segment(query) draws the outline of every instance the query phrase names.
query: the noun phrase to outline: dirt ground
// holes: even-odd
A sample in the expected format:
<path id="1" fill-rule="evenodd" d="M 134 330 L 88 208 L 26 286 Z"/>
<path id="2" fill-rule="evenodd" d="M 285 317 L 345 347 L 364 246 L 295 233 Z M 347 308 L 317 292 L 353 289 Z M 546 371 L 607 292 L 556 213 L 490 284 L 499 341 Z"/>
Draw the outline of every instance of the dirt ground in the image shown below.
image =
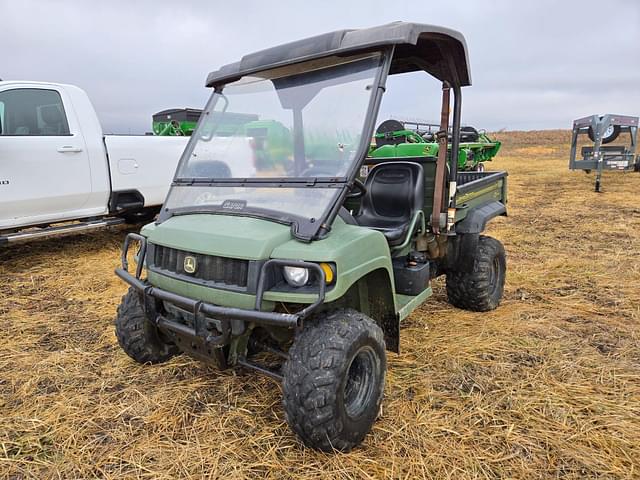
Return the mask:
<path id="1" fill-rule="evenodd" d="M 113 329 L 114 312 L 126 286 L 113 275 L 125 229 L 39 242 L 0 251 L 0 478 L 330 478 L 640 478 L 640 173 L 606 173 L 601 194 L 593 193 L 593 176 L 567 170 L 569 133 L 560 131 L 499 133 L 505 147 L 490 168 L 509 170 L 509 217 L 492 222 L 489 233 L 504 242 L 508 256 L 508 276 L 504 301 L 496 311 L 485 314 L 470 313 L 448 306 L 442 280 L 435 282 L 435 296 L 404 322 L 400 356 L 391 353 L 382 415 L 361 447 L 348 454 L 327 455 L 304 449 L 287 428 L 280 403 L 281 391 L 270 379 L 234 371 L 221 372 L 183 356 L 159 366 L 138 366 L 118 348 Z"/>

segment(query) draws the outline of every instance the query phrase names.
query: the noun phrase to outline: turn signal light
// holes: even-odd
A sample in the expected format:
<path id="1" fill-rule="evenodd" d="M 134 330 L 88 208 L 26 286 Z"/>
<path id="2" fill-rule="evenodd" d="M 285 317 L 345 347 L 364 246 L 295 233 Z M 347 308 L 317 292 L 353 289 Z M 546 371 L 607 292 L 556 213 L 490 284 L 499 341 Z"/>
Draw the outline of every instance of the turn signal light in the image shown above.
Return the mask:
<path id="1" fill-rule="evenodd" d="M 335 274 L 334 267 L 328 263 L 323 262 L 319 264 L 325 275 L 325 283 L 328 285 L 333 283 L 335 279 Z"/>

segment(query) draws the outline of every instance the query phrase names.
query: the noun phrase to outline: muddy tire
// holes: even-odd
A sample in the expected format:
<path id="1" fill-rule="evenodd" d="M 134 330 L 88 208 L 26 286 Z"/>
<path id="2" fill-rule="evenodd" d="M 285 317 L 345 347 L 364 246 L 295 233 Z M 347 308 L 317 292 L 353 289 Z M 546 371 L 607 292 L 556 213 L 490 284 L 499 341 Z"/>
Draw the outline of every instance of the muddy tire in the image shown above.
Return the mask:
<path id="1" fill-rule="evenodd" d="M 178 347 L 163 340 L 155 327 L 147 319 L 137 291 L 132 286 L 123 297 L 121 303 L 118 307 L 115 325 L 117 340 L 122 349 L 135 361 L 142 364 L 148 363 L 155 364 L 164 362 L 180 353 Z"/>
<path id="2" fill-rule="evenodd" d="M 446 288 L 449 302 L 459 308 L 472 311 L 482 312 L 495 309 L 500 303 L 503 293 L 506 274 L 506 257 L 503 245 L 496 239 L 486 236 L 480 236 L 475 256 L 474 264 L 472 272 L 448 271 L 446 277 Z"/>
<path id="3" fill-rule="evenodd" d="M 302 332 L 297 335 L 289 351 L 289 357 L 283 368 L 283 405 L 288 424 L 306 446 L 323 451 L 348 451 L 360 444 L 370 430 L 378 415 L 383 396 L 386 368 L 385 342 L 382 330 L 366 315 L 351 309 L 341 309 L 320 314 L 306 324 Z"/>

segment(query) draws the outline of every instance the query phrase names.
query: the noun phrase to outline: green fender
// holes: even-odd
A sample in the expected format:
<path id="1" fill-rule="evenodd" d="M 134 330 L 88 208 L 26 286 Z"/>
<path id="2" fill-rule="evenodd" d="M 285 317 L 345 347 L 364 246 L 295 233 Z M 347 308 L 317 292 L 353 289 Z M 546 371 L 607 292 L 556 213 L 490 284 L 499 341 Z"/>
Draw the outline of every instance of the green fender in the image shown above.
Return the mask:
<path id="1" fill-rule="evenodd" d="M 370 273 L 379 270 L 386 271 L 389 282 L 389 288 L 394 299 L 393 274 L 389 248 L 386 239 L 380 232 L 360 226 L 348 225 L 338 217 L 334 222 L 331 232 L 326 238 L 308 243 L 303 243 L 292 239 L 275 248 L 271 254 L 271 258 L 304 260 L 314 262 L 333 262 L 336 266 L 336 284 L 326 292 L 325 303 L 333 302 L 341 298 L 356 282 Z M 290 301 L 291 294 L 276 292 L 266 292 L 264 299 L 275 301 Z M 296 295 L 296 299 L 301 303 L 310 303 L 314 301 L 316 295 Z"/>

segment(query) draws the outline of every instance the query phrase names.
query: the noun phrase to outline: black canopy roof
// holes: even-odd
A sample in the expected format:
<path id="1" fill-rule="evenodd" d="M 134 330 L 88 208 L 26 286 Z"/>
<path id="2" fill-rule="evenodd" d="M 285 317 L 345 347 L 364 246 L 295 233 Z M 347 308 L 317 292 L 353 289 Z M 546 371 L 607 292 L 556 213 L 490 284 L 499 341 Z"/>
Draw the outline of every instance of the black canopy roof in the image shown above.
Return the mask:
<path id="1" fill-rule="evenodd" d="M 206 85 L 212 87 L 230 82 L 248 74 L 327 56 L 351 55 L 360 52 L 376 50 L 386 46 L 396 45 L 395 52 L 391 67 L 390 74 L 424 70 L 440 80 L 463 86 L 471 85 L 466 43 L 462 34 L 447 28 L 424 24 L 401 22 L 394 22 L 385 25 L 363 29 L 340 30 L 304 39 L 270 48 L 246 55 L 238 62 L 228 64 L 209 74 Z"/>

